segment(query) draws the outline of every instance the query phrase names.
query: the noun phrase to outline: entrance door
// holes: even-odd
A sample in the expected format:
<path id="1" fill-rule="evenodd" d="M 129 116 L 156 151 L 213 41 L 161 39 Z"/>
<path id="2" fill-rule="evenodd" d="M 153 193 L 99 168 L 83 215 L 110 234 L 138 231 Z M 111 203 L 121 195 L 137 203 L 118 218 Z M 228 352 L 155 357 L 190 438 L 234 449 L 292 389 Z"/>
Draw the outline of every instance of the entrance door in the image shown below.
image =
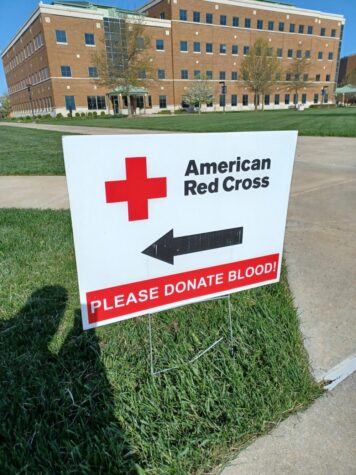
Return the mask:
<path id="1" fill-rule="evenodd" d="M 118 114 L 119 114 L 119 103 L 118 96 L 112 96 L 112 102 L 113 110 L 115 115 Z"/>

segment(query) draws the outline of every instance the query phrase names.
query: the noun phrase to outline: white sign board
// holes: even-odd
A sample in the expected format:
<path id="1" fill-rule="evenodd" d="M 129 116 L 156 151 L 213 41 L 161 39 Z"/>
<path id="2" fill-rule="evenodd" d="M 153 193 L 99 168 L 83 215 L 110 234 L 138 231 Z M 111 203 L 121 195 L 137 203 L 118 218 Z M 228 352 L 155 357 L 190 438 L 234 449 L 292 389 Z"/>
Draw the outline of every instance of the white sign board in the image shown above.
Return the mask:
<path id="1" fill-rule="evenodd" d="M 253 132 L 239 133 L 94 136 L 63 137 L 64 153 L 73 229 L 84 330 L 94 327 L 218 296 L 279 281 L 289 193 L 297 138 L 297 132 Z"/>

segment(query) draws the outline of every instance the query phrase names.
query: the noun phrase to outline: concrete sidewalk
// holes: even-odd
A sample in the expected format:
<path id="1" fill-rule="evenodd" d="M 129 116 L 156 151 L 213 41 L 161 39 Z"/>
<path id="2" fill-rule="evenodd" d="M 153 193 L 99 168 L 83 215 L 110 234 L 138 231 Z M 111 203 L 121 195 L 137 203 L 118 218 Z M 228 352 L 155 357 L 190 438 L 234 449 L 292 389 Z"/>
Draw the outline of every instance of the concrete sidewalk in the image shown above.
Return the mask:
<path id="1" fill-rule="evenodd" d="M 301 326 L 315 376 L 320 379 L 335 366 L 356 353 L 356 151 L 356 139 L 305 137 L 299 137 L 286 232 L 285 251 L 289 274 L 289 282 L 300 314 Z M 223 471 L 223 475 L 310 475 L 356 475 L 356 425 L 355 402 L 356 376 L 355 373 L 303 413 L 290 417 L 276 428 L 270 435 L 260 438 L 239 455 L 236 460 Z M 65 177 L 0 177 L 0 207 L 20 207 L 59 208 L 68 206 Z"/>
<path id="2" fill-rule="evenodd" d="M 34 129 L 48 131 L 56 131 L 58 132 L 87 135 L 128 135 L 173 133 L 169 132 L 154 130 L 132 129 L 109 128 L 71 125 L 49 124 L 27 123 L 0 122 L 0 126 L 12 127 L 30 129 Z"/>

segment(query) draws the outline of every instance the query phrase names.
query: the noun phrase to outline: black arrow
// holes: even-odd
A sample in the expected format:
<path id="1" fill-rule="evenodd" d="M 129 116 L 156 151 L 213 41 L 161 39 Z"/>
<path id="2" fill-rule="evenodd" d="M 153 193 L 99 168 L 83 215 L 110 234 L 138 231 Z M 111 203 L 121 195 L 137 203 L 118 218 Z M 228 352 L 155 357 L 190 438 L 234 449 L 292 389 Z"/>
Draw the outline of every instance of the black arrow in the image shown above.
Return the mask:
<path id="1" fill-rule="evenodd" d="M 209 232 L 179 237 L 173 237 L 173 229 L 164 235 L 144 250 L 143 249 L 142 253 L 170 264 L 174 265 L 174 257 L 187 254 L 220 248 L 229 246 L 241 244 L 243 239 L 243 227 L 234 228 Z"/>

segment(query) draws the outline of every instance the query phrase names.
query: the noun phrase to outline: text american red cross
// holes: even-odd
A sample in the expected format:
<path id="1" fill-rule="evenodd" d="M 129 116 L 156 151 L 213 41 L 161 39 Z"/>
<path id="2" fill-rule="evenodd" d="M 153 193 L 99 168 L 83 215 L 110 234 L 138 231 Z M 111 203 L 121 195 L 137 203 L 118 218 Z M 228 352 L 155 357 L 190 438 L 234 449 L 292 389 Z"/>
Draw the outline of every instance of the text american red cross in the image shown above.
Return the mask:
<path id="1" fill-rule="evenodd" d="M 106 198 L 107 203 L 128 202 L 128 217 L 129 221 L 141 220 L 148 219 L 148 199 L 163 198 L 167 196 L 167 186 L 165 177 L 147 178 L 147 161 L 146 157 L 125 157 L 126 175 L 126 180 L 109 181 L 105 182 Z"/>

